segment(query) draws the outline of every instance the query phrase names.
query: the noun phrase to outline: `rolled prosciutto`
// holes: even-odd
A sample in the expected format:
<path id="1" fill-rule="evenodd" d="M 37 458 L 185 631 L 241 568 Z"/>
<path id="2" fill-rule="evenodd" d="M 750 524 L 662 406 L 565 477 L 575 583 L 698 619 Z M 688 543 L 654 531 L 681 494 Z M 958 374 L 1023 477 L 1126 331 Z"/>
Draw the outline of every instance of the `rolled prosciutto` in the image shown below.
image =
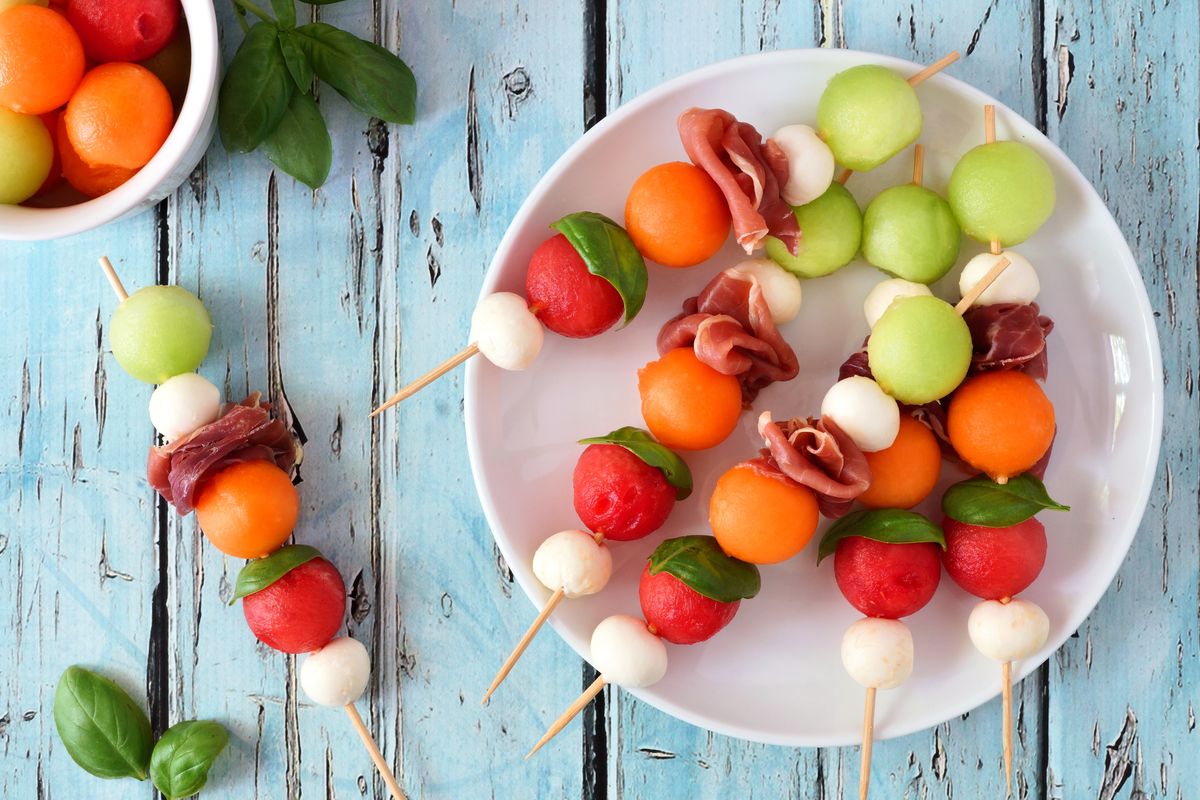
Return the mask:
<path id="1" fill-rule="evenodd" d="M 781 475 L 812 490 L 816 494 L 820 513 L 831 519 L 837 519 L 849 511 L 855 499 L 870 486 L 870 471 L 866 458 L 850 437 L 830 419 L 795 418 L 778 423 L 773 421 L 770 411 L 759 416 L 758 430 L 766 445 L 759 458 L 747 462 L 755 469 L 767 474 Z"/>
<path id="2" fill-rule="evenodd" d="M 970 307 L 963 315 L 971 334 L 974 350 L 971 369 L 972 374 L 995 369 L 1020 369 L 1036 379 L 1045 380 L 1048 373 L 1046 338 L 1053 329 L 1053 321 L 1048 317 L 1040 314 L 1039 306 L 1035 303 L 1023 304 L 1004 303 L 991 305 Z"/>

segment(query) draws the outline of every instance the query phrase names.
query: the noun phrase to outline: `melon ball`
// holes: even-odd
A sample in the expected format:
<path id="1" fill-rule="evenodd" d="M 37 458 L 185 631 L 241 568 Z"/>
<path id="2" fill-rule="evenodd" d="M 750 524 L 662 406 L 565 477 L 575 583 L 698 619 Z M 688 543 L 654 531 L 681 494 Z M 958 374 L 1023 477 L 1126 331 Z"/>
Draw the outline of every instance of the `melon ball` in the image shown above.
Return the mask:
<path id="1" fill-rule="evenodd" d="M 1032 265 L 1026 258 L 1012 250 L 1005 250 L 1001 254 L 981 253 L 968 261 L 959 276 L 959 293 L 964 296 L 985 277 L 1000 257 L 1006 258 L 1010 263 L 971 305 L 973 306 L 995 305 L 1005 303 L 1028 304 L 1034 302 L 1040 291 L 1040 284 L 1037 274 Z"/>
<path id="2" fill-rule="evenodd" d="M 911 405 L 920 405 L 940 399 L 955 389 L 964 379 L 970 365 L 973 348 L 970 332 L 965 322 L 952 306 L 937 297 L 903 297 L 894 301 L 873 328 L 868 344 L 868 362 L 875 379 L 884 390 L 899 402 Z"/>
<path id="3" fill-rule="evenodd" d="M 868 206 L 863 217 L 862 252 L 868 262 L 889 274 L 915 282 L 929 284 L 944 276 L 957 260 L 961 239 L 960 229 L 948 202 L 931 190 L 911 183 L 887 189 L 874 198 Z"/>
<path id="4" fill-rule="evenodd" d="M 899 278 L 893 278 L 882 281 L 871 289 L 864 301 L 864 314 L 869 327 L 873 328 L 877 321 L 895 300 L 902 297 L 923 296 L 932 296 L 932 291 L 924 284 L 918 283 Z"/>
<path id="5" fill-rule="evenodd" d="M 963 231 L 980 242 L 998 240 L 1004 247 L 1016 244 L 1028 238 L 1050 217 L 1055 205 L 1055 187 L 1053 175 L 1048 165 L 1031 146 L 1018 141 L 999 141 L 978 146 L 967 152 L 956 165 L 951 175 L 947 191 L 950 205 Z"/>
<path id="6" fill-rule="evenodd" d="M 489 361 L 505 370 L 524 370 L 534 361 L 542 348 L 544 337 L 543 326 L 536 316 L 530 311 L 524 298 L 509 292 L 497 292 L 483 298 L 477 305 L 472 317 L 470 338 Z"/>
<path id="7" fill-rule="evenodd" d="M 42 120 L 36 116 L 17 113 L 6 108 L 0 108 L 0 204 L 17 204 L 29 199 L 38 191 L 50 173 L 54 150 L 50 134 Z"/>
<path id="8" fill-rule="evenodd" d="M 923 119 L 920 105 L 914 89 L 902 78 L 890 69 L 876 65 L 861 65 L 839 73 L 832 78 L 820 98 L 817 115 L 818 129 L 839 163 L 856 171 L 868 171 L 878 166 L 915 141 L 921 132 Z"/>
<path id="9" fill-rule="evenodd" d="M 865 688 L 888 689 L 897 687 L 906 681 L 912 672 L 914 656 L 913 639 L 908 627 L 898 620 L 868 617 L 859 620 L 848 628 L 842 640 L 841 655 L 844 668 L 853 679 Z"/>
<path id="10" fill-rule="evenodd" d="M 797 124 L 786 126 L 778 130 L 771 138 L 788 158 L 788 179 L 781 189 L 781 195 L 785 202 L 793 206 L 804 205 L 821 196 L 832 184 L 835 168 L 835 159 L 828 145 L 819 137 L 814 129 L 808 125 Z"/>
<path id="11" fill-rule="evenodd" d="M 217 419 L 220 412 L 220 390 L 210 382 L 196 373 L 184 373 L 170 378 L 155 389 L 149 401 L 149 415 L 155 428 L 167 442 L 187 435 Z"/>
<path id="12" fill-rule="evenodd" d="M 861 376 L 851 376 L 836 383 L 828 390 L 821 404 L 821 416 L 830 419 L 849 436 L 863 452 L 876 452 L 891 446 L 899 432 L 900 420 L 899 407 L 895 400 L 883 391 L 874 380 Z"/>
<path id="13" fill-rule="evenodd" d="M 755 258 L 742 261 L 731 269 L 756 279 L 762 291 L 773 321 L 778 326 L 794 319 L 799 313 L 802 302 L 802 289 L 798 279 L 769 258 Z"/>
<path id="14" fill-rule="evenodd" d="M 859 250 L 862 233 L 862 215 L 857 203 L 848 190 L 840 184 L 832 183 L 820 198 L 793 209 L 802 233 L 796 255 L 792 255 L 785 244 L 776 237 L 767 237 L 765 246 L 767 256 L 785 269 L 803 278 L 820 277 L 834 272 L 854 259 Z"/>
<path id="15" fill-rule="evenodd" d="M 348 637 L 338 637 L 307 657 L 302 664 L 300 672 L 300 683 L 306 695 L 314 702 L 321 705 L 342 707 L 354 702 L 361 696 L 367 685 L 370 673 L 370 658 L 365 646 L 356 640 Z"/>
<path id="16" fill-rule="evenodd" d="M 110 321 L 109 338 L 114 357 L 129 375 L 146 383 L 159 384 L 176 375 L 195 371 L 207 354 L 211 338 L 213 326 L 207 310 L 196 295 L 179 286 L 147 286 L 132 294 L 118 306 Z"/>

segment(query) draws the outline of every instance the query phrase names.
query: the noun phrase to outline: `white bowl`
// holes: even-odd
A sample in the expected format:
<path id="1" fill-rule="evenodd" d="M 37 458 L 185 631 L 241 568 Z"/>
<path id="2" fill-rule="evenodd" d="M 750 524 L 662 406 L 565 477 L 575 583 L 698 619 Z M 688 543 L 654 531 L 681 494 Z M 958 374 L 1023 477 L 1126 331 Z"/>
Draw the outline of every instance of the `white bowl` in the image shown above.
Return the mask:
<path id="1" fill-rule="evenodd" d="M 1161 432 L 1161 368 L 1152 312 L 1134 260 L 1116 224 L 1093 188 L 1063 153 L 1016 113 L 998 106 L 998 134 L 1031 143 L 1049 163 L 1057 183 L 1058 207 L 1043 229 L 1017 248 L 1040 270 L 1042 307 L 1057 323 L 1050 340 L 1048 392 L 1057 409 L 1059 433 L 1046 482 L 1053 496 L 1075 507 L 1070 513 L 1042 514 L 1050 544 L 1045 570 L 1023 597 L 1041 604 L 1052 620 L 1049 641 L 1036 655 L 1015 666 L 1016 679 L 1032 671 L 1077 628 L 1108 587 L 1137 529 L 1156 470 Z M 539 607 L 548 595 L 529 569 L 531 556 L 545 535 L 578 525 L 571 502 L 571 474 L 580 449 L 575 440 L 641 422 L 635 370 L 655 356 L 655 332 L 713 273 L 743 256 L 731 242 L 707 266 L 675 271 L 652 265 L 646 305 L 630 327 L 584 341 L 549 335 L 539 361 L 524 373 L 505 372 L 477 357 L 466 370 L 465 415 L 472 468 L 484 510 L 503 553 L 524 591 Z M 858 616 L 836 589 L 831 562 L 815 565 L 816 538 L 796 559 L 762 569 L 763 592 L 744 602 L 732 623 L 706 644 L 669 647 L 670 670 L 660 683 L 633 693 L 670 715 L 722 733 L 768 743 L 810 746 L 852 744 L 860 736 L 863 692 L 843 671 L 838 651 L 842 634 Z M 768 135 L 785 123 L 812 122 L 821 91 L 832 74 L 859 63 L 881 63 L 907 76 L 920 67 L 895 58 L 849 51 L 807 50 L 754 55 L 710 66 L 667 83 L 621 108 L 570 148 L 534 188 L 503 238 L 482 289 L 522 291 L 527 260 L 555 218 L 585 208 L 621 219 L 626 192 L 638 174 L 658 162 L 684 158 L 674 124 L 677 113 L 692 105 L 724 107 Z M 967 618 L 976 601 L 945 578 L 931 604 L 907 620 L 915 639 L 915 671 L 904 687 L 879 693 L 876 732 L 880 739 L 905 734 L 954 718 L 996 695 L 1001 668 L 974 650 L 967 636 Z M 867 331 L 861 305 L 866 291 L 883 276 L 860 261 L 827 278 L 805 281 L 801 316 L 781 329 L 800 357 L 800 377 L 765 389 L 754 407 L 782 417 L 815 413 L 844 356 L 857 349 Z M 613 543 L 613 581 L 599 596 L 563 602 L 553 617 L 554 628 L 585 659 L 592 629 L 613 612 L 638 613 L 637 580 L 646 556 L 663 537 L 707 532 L 707 501 L 718 475 L 762 446 L 750 412 L 726 442 L 710 451 L 685 455 L 696 477 L 695 493 L 676 507 L 663 530 L 639 542 Z M 925 112 L 926 183 L 942 191 L 956 158 L 983 139 L 982 104 L 995 100 L 946 74 L 917 89 Z M 847 185 L 862 204 L 884 187 L 911 179 L 911 149 L 874 171 L 853 176 Z M 956 294 L 957 267 L 935 290 L 947 298 Z M 958 268 L 983 247 L 965 241 Z M 939 519 L 937 493 L 920 509 Z M 942 484 L 965 477 L 947 467 Z M 534 680 L 518 668 L 510 680 Z M 497 661 L 507 644 L 496 642 Z"/>
<path id="2" fill-rule="evenodd" d="M 217 24 L 212 0 L 181 0 L 190 40 L 191 56 L 188 86 L 184 102 L 168 138 L 150 161 L 125 183 L 102 196 L 73 205 L 57 208 L 34 208 L 0 204 L 0 240 L 50 240 L 93 229 L 128 214 L 140 211 L 152 206 L 173 192 L 189 175 L 203 156 L 214 134 L 220 59 Z"/>

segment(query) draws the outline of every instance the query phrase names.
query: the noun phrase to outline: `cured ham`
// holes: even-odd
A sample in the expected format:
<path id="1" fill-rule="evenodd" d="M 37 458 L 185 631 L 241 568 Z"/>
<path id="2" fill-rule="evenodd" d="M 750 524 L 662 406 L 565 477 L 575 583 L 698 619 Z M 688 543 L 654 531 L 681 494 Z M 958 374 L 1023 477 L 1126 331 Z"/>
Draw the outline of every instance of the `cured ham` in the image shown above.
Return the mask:
<path id="1" fill-rule="evenodd" d="M 830 519 L 839 518 L 849 511 L 853 501 L 870 486 L 870 470 L 864 454 L 832 420 L 797 418 L 776 424 L 768 411 L 759 416 L 758 430 L 766 445 L 759 458 L 749 462 L 755 469 L 772 474 L 780 474 L 816 493 L 820 512 Z"/>
<path id="2" fill-rule="evenodd" d="M 778 331 L 758 281 L 744 272 L 728 269 L 717 275 L 698 295 L 684 301 L 682 313 L 667 322 L 660 331 L 657 342 L 659 355 L 680 347 L 694 347 L 697 358 L 722 374 L 737 376 L 741 385 L 744 405 L 749 406 L 762 388 L 776 381 L 790 380 L 799 373 L 799 363 L 794 351 Z"/>
<path id="3" fill-rule="evenodd" d="M 181 516 L 191 512 L 205 480 L 231 464 L 258 459 L 272 461 L 286 472 L 290 472 L 300 459 L 301 451 L 299 442 L 290 427 L 280 419 L 272 417 L 270 404 L 261 402 L 260 393 L 253 393 L 239 404 L 226 404 L 219 419 L 167 445 L 152 447 L 148 455 L 147 472 L 149 483 L 168 502 L 173 504 Z"/>
<path id="4" fill-rule="evenodd" d="M 974 348 L 972 360 L 972 374 L 993 369 L 1020 369 L 1036 379 L 1045 380 L 1048 373 L 1046 338 L 1053 329 L 1053 321 L 1048 317 L 1041 314 L 1037 303 L 1024 304 L 1005 303 L 970 308 L 963 315 L 971 334 Z"/>
<path id="5" fill-rule="evenodd" d="M 779 238 L 793 255 L 797 254 L 801 232 L 791 207 L 781 197 L 781 187 L 787 183 L 789 173 L 787 156 L 780 147 L 770 140 L 764 143 L 760 134 L 752 125 L 739 121 L 729 112 L 719 109 L 690 108 L 678 117 L 677 126 L 685 151 L 693 163 L 702 169 L 716 182 L 728 204 L 737 241 L 749 254 L 762 245 L 767 234 Z"/>

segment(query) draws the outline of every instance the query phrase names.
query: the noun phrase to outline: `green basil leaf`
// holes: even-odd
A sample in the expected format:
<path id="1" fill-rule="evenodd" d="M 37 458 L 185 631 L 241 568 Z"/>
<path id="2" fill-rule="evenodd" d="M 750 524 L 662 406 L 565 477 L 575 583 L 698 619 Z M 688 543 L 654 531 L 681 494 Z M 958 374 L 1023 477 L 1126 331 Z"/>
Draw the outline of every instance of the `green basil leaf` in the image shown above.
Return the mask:
<path id="1" fill-rule="evenodd" d="M 662 471 L 669 484 L 675 487 L 677 500 L 683 500 L 691 494 L 693 487 L 693 479 L 689 468 L 685 461 L 673 451 L 656 441 L 647 431 L 634 427 L 622 427 L 604 436 L 581 439 L 578 444 L 611 444 L 625 448 L 645 463 Z"/>
<path id="2" fill-rule="evenodd" d="M 305 52 L 298 42 L 293 31 L 282 30 L 279 35 L 279 44 L 285 64 L 296 86 L 301 93 L 307 93 L 311 92 L 314 75 L 312 67 Z"/>
<path id="3" fill-rule="evenodd" d="M 240 570 L 235 583 L 235 592 L 230 604 L 234 604 L 238 599 L 265 589 L 277 581 L 290 571 L 312 560 L 323 556 L 316 548 L 306 545 L 290 545 L 281 548 L 267 557 L 250 561 Z"/>
<path id="4" fill-rule="evenodd" d="M 314 189 L 323 185 L 329 174 L 332 158 L 332 146 L 328 129 L 315 100 L 308 94 L 295 92 L 288 109 L 275 129 L 264 142 L 264 149 L 269 159 L 285 172 Z"/>
<path id="5" fill-rule="evenodd" d="M 624 324 L 628 324 L 639 312 L 644 302 L 648 283 L 646 263 L 626 231 L 618 224 L 604 215 L 585 211 L 567 215 L 549 226 L 564 235 L 583 259 L 590 273 L 605 278 L 621 296 L 624 306 Z"/>
<path id="6" fill-rule="evenodd" d="M 296 29 L 299 44 L 305 51 L 317 75 L 341 94 L 359 111 L 388 122 L 411 125 L 416 113 L 416 81 L 409 67 L 390 51 L 325 23 L 310 23 Z"/>
<path id="7" fill-rule="evenodd" d="M 294 4 L 294 0 L 271 0 L 272 9 L 275 13 L 278 25 L 283 28 L 291 28 L 295 26 L 296 22 L 296 12 Z"/>
<path id="8" fill-rule="evenodd" d="M 338 3 L 344 0 L 302 0 L 311 5 L 330 5 Z"/>
<path id="9" fill-rule="evenodd" d="M 251 28 L 228 66 L 220 88 L 219 103 L 219 125 L 222 142 L 228 151 L 249 152 L 257 148 L 276 126 L 287 109 L 294 90 L 294 84 L 287 70 L 279 44 L 276 25 L 260 21 Z"/>
<path id="10" fill-rule="evenodd" d="M 649 557 L 649 574 L 655 575 L 665 571 L 677 578 L 699 594 L 719 602 L 728 603 L 756 596 L 761 588 L 760 574 L 756 566 L 726 555 L 712 536 L 692 535 L 664 540 Z"/>
<path id="11" fill-rule="evenodd" d="M 946 546 L 942 529 L 924 516 L 914 512 L 895 509 L 878 509 L 853 512 L 836 521 L 826 532 L 820 543 L 818 553 L 818 564 L 825 558 L 835 552 L 839 543 L 846 538 L 858 536 L 882 542 L 900 544 L 930 542 L 936 543 L 944 550 Z"/>
<path id="12" fill-rule="evenodd" d="M 989 527 L 1007 527 L 1024 522 L 1043 510 L 1068 511 L 1070 507 L 1059 503 L 1050 497 L 1042 481 L 1032 474 L 1026 473 L 1011 478 L 1006 484 L 1001 485 L 982 475 L 955 484 L 948 488 L 942 499 L 942 509 L 947 516 L 960 522 Z"/>
<path id="13" fill-rule="evenodd" d="M 60 678 L 55 693 L 53 713 L 56 728 L 71 758 L 88 773 L 103 778 L 133 777 L 143 781 L 146 777 L 151 754 L 152 735 L 149 721 L 145 713 L 127 693 L 113 681 L 79 666 L 70 666 Z"/>
<path id="14" fill-rule="evenodd" d="M 154 747 L 150 763 L 150 775 L 155 786 L 169 800 L 190 797 L 200 792 L 206 784 L 211 767 L 228 743 L 229 737 L 225 728 L 216 721 L 183 721 L 174 725 L 165 732 Z"/>

